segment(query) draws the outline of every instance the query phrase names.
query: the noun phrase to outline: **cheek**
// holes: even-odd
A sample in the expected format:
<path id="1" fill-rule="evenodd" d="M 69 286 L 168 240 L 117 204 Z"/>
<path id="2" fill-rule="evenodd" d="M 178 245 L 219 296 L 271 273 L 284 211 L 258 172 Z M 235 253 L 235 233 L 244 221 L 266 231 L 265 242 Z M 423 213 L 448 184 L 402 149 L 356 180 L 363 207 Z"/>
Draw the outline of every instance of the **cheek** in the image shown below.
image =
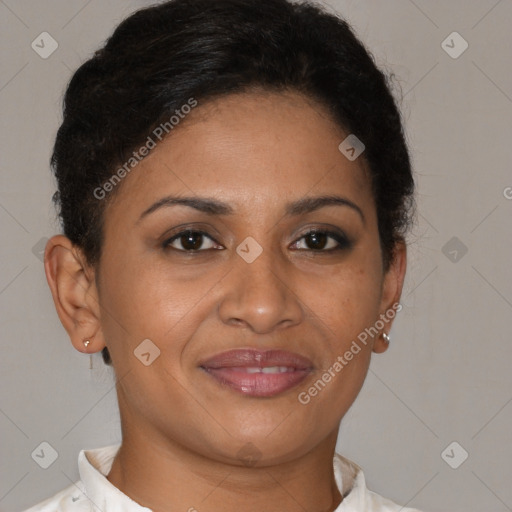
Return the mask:
<path id="1" fill-rule="evenodd" d="M 315 323 L 325 335 L 325 345 L 322 351 L 322 364 L 309 386 L 300 390 L 299 403 L 311 413 L 311 418 L 323 425 L 326 430 L 332 427 L 345 415 L 357 396 L 363 384 L 369 367 L 373 342 L 371 338 L 361 336 L 368 327 L 374 324 L 378 316 L 380 299 L 379 288 L 380 281 L 378 272 L 373 271 L 362 259 L 359 264 L 347 265 L 332 273 L 330 279 L 309 283 L 309 306 L 313 313 Z"/>
<path id="2" fill-rule="evenodd" d="M 329 268 L 329 273 L 320 279 L 307 277 L 303 282 L 302 295 L 308 298 L 305 302 L 312 314 L 318 318 L 329 330 L 332 336 L 333 344 L 333 349 L 342 350 L 345 344 L 353 339 L 368 326 L 374 323 L 378 315 L 380 300 L 380 276 L 378 267 L 371 256 L 367 258 L 354 256 L 352 263 Z"/>
<path id="3" fill-rule="evenodd" d="M 122 351 L 129 353 L 144 339 L 150 339 L 161 349 L 175 353 L 181 350 L 180 338 L 186 339 L 201 320 L 200 315 L 204 314 L 204 304 L 209 303 L 208 296 L 222 277 L 219 272 L 210 272 L 204 275 L 197 272 L 193 275 L 177 271 L 163 261 L 148 263 L 141 258 L 126 258 L 121 262 L 106 253 L 102 266 L 102 276 L 100 300 L 103 306 L 102 325 L 106 338 L 115 350 L 115 345 L 122 345 Z"/>

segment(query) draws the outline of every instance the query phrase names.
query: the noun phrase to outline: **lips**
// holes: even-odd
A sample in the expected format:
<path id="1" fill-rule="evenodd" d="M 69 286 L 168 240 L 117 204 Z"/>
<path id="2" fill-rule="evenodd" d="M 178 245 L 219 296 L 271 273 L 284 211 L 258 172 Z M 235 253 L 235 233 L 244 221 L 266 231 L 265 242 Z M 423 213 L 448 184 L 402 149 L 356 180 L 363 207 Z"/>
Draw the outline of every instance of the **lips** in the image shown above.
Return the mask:
<path id="1" fill-rule="evenodd" d="M 292 352 L 277 350 L 262 351 L 251 349 L 238 349 L 219 354 L 201 363 L 200 367 L 210 376 L 216 379 L 219 383 L 243 394 L 256 397 L 272 397 L 284 392 L 296 386 L 308 376 L 313 368 L 313 364 L 309 359 Z"/>

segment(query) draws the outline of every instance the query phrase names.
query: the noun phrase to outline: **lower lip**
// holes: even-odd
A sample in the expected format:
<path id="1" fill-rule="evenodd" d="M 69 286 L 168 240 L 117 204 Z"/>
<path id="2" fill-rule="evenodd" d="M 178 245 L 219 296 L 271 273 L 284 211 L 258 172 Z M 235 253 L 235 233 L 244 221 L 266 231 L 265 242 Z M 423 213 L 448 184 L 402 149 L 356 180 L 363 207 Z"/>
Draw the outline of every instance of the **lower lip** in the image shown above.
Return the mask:
<path id="1" fill-rule="evenodd" d="M 288 372 L 268 374 L 264 373 L 248 373 L 239 369 L 231 368 L 203 368 L 206 372 L 221 383 L 245 395 L 256 397 L 272 397 L 284 392 L 296 386 L 304 380 L 310 373 L 310 369 L 298 369 Z"/>

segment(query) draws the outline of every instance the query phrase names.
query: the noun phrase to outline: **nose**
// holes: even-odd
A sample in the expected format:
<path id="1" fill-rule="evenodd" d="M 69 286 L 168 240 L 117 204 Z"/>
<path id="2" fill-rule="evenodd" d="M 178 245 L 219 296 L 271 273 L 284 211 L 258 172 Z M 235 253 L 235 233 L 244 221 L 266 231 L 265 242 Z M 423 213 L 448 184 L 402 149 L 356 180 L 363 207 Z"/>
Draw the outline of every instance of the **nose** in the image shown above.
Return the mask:
<path id="1" fill-rule="evenodd" d="M 278 262 L 278 258 L 269 250 L 264 251 L 253 263 L 248 263 L 238 256 L 234 255 L 235 267 L 228 275 L 224 281 L 225 288 L 219 304 L 219 314 L 222 321 L 228 325 L 248 328 L 259 334 L 267 334 L 277 329 L 298 325 L 304 318 L 304 309 L 294 289 L 294 283 L 290 280 L 291 272 L 286 272 L 284 262 Z"/>

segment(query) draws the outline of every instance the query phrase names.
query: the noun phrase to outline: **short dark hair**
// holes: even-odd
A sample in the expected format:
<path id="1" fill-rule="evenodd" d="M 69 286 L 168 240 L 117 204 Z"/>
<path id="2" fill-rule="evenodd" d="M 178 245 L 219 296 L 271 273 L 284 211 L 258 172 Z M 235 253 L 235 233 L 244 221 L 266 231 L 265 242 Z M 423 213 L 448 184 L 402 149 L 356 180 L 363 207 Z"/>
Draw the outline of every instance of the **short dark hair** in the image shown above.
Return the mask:
<path id="1" fill-rule="evenodd" d="M 103 239 L 103 218 L 106 204 L 119 188 L 112 190 L 102 202 L 94 194 L 148 137 L 156 127 L 169 120 L 169 116 L 192 98 L 201 102 L 211 98 L 247 91 L 255 87 L 273 91 L 297 91 L 315 100 L 326 108 L 343 130 L 357 136 L 365 145 L 363 156 L 369 166 L 377 214 L 384 269 L 388 270 L 397 242 L 403 240 L 412 220 L 414 208 L 414 182 L 400 114 L 391 91 L 391 78 L 378 69 L 371 54 L 358 39 L 346 21 L 310 2 L 294 3 L 288 0 L 173 0 L 135 11 L 121 23 L 102 47 L 74 73 L 66 90 L 63 109 L 64 117 L 57 134 L 51 162 L 58 184 L 54 197 L 66 237 L 83 250 L 88 263 L 99 264 Z M 106 364 L 111 364 L 108 348 L 103 348 L 103 357 Z"/>

